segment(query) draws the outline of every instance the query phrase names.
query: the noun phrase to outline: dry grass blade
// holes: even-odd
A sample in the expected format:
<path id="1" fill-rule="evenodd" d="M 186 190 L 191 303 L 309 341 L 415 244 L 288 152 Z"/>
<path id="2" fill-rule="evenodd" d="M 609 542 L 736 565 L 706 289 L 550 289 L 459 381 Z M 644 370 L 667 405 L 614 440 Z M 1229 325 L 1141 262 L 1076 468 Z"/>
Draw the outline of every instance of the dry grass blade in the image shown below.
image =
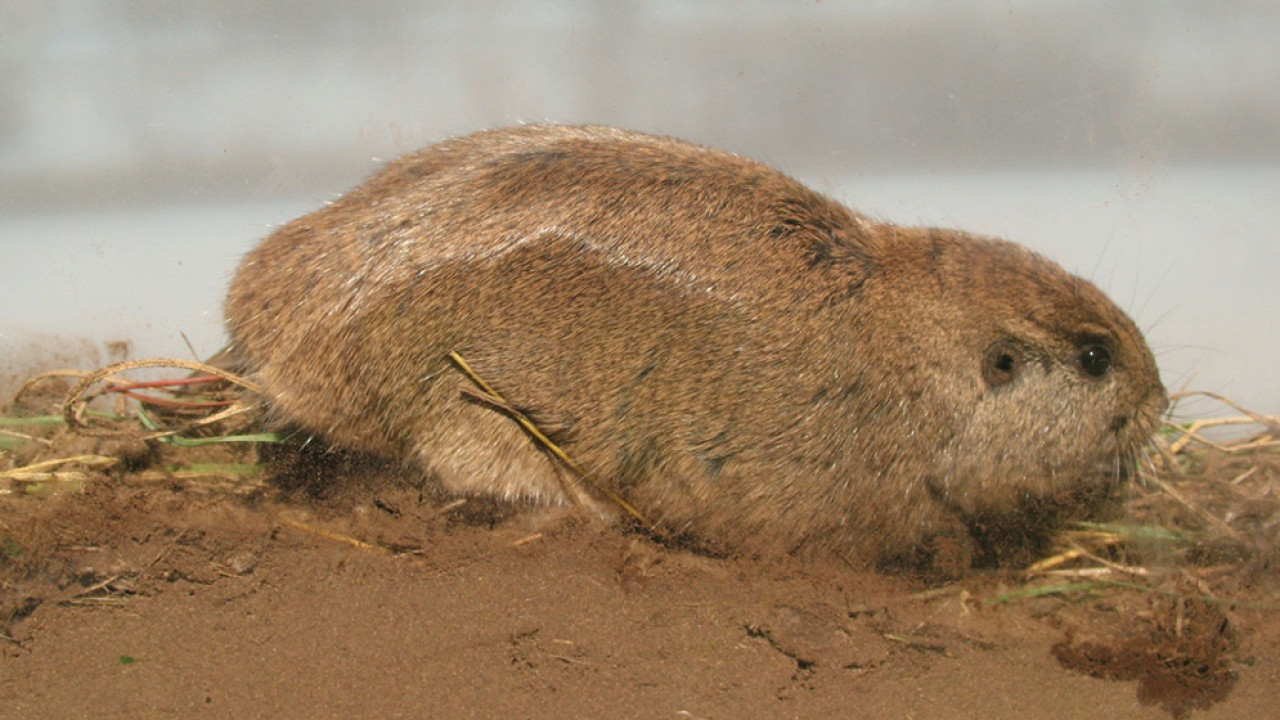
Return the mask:
<path id="1" fill-rule="evenodd" d="M 391 554 L 390 550 L 382 546 L 366 542 L 353 537 L 317 528 L 286 518 L 281 518 L 278 522 L 291 528 L 312 534 L 330 540 L 350 545 L 359 548 L 376 552 L 382 554 Z"/>
<path id="2" fill-rule="evenodd" d="M 657 528 L 637 509 L 618 495 L 594 480 L 589 473 L 543 433 L 527 416 L 508 404 L 506 400 L 472 369 L 470 365 L 456 352 L 449 352 L 449 357 L 464 374 L 484 391 L 488 398 L 480 398 L 506 413 L 576 475 L 591 485 L 594 490 L 608 498 L 652 532 L 657 532 Z"/>
<path id="3" fill-rule="evenodd" d="M 67 483 L 82 482 L 89 479 L 89 475 L 79 471 L 58 471 L 54 472 L 24 473 L 13 473 L 7 474 L 0 479 L 23 483 L 38 484 L 52 482 L 63 482 Z"/>
<path id="4" fill-rule="evenodd" d="M 1100 590 L 1119 588 L 1142 590 L 1150 590 L 1145 586 L 1128 582 L 1109 580 L 1100 580 L 1073 583 L 1048 585 L 1028 587 L 984 599 L 983 603 L 989 605 L 1001 604 L 1013 601 L 1050 595 L 1062 595 L 1093 594 Z"/>
<path id="5" fill-rule="evenodd" d="M 1074 550 L 1078 551 L 1081 555 L 1108 570 L 1119 574 L 1146 579 L 1151 576 L 1151 572 L 1146 568 L 1140 566 L 1124 565 L 1107 560 L 1088 550 L 1077 545 Z"/>
<path id="6" fill-rule="evenodd" d="M 1207 429 L 1226 427 L 1254 425 L 1258 422 L 1249 416 L 1236 417 L 1201 419 L 1186 424 L 1168 423 L 1167 427 L 1181 434 L 1180 438 L 1169 444 L 1170 451 L 1175 454 L 1182 453 L 1194 441 L 1219 451 L 1228 453 L 1244 451 L 1277 444 L 1270 436 L 1266 435 L 1241 442 L 1228 443 L 1211 440 L 1200 432 Z"/>
<path id="7" fill-rule="evenodd" d="M 1171 485 L 1158 477 L 1150 478 L 1167 495 L 1197 514 L 1224 534 L 1236 540 L 1241 539 L 1238 533 L 1225 522 L 1199 505 L 1186 498 Z"/>
<path id="8" fill-rule="evenodd" d="M 71 598 L 83 598 L 101 590 L 109 590 L 110 585 L 120 579 L 120 575 L 114 575 L 75 593 Z"/>
<path id="9" fill-rule="evenodd" d="M 468 503 L 469 499 L 464 497 L 465 498 L 458 498 L 439 507 L 429 514 L 428 517 L 438 517 L 462 506 Z"/>
<path id="10" fill-rule="evenodd" d="M 18 401 L 40 382 L 55 378 L 73 378 L 82 379 L 91 374 L 87 371 L 64 369 L 58 369 L 40 373 L 26 379 L 11 397 L 7 407 L 12 407 L 18 404 Z M 105 382 L 124 381 L 118 378 L 103 378 Z"/>
<path id="11" fill-rule="evenodd" d="M 1197 395 L 1211 398 L 1231 407 L 1251 419 L 1252 422 L 1267 428 L 1269 432 L 1280 435 L 1280 417 L 1269 416 L 1254 412 L 1221 395 L 1206 391 L 1193 391 L 1184 393 L 1179 393 L 1171 397 L 1171 402 L 1176 402 L 1186 397 Z"/>
<path id="12" fill-rule="evenodd" d="M 1108 547 L 1119 545 L 1126 540 L 1120 533 L 1091 530 L 1069 532 L 1065 537 L 1071 547 L 1058 554 L 1041 560 L 1028 567 L 1026 572 L 1031 575 L 1042 574 L 1078 559 L 1085 558 L 1090 559 L 1096 556 L 1082 547 L 1081 542 L 1086 540 L 1097 546 Z"/>
<path id="13" fill-rule="evenodd" d="M 105 469 L 119 463 L 119 458 L 97 455 L 80 455 L 43 461 L 5 471 L 0 473 L 0 479 L 9 479 L 21 481 L 32 481 L 23 476 L 47 474 L 52 470 L 64 465 L 77 464 L 93 468 Z"/>
<path id="14" fill-rule="evenodd" d="M 1250 410 L 1223 396 L 1208 391 L 1190 391 L 1170 395 L 1171 403 L 1175 404 L 1188 397 L 1206 397 L 1217 401 L 1243 414 L 1235 417 L 1202 418 L 1186 424 L 1166 423 L 1169 430 L 1182 434 L 1179 438 L 1169 444 L 1170 451 L 1175 454 L 1182 453 L 1193 441 L 1222 452 L 1235 453 L 1261 448 L 1280 447 L 1280 417 L 1265 415 Z M 1216 442 L 1205 437 L 1200 432 L 1208 428 L 1258 425 L 1264 428 L 1264 433 L 1233 442 Z"/>
<path id="15" fill-rule="evenodd" d="M 538 541 L 544 538 L 544 534 L 539 532 L 540 533 L 535 533 L 522 538 L 510 544 L 511 547 L 518 547 Z"/>
<path id="16" fill-rule="evenodd" d="M 19 432 L 0 429 L 0 435 L 17 439 L 28 442 L 34 442 L 48 446 L 52 446 L 53 442 L 47 438 L 38 437 L 28 434 Z"/>
<path id="17" fill-rule="evenodd" d="M 68 395 L 63 404 L 63 414 L 68 428 L 80 434 L 94 436 L 133 436 L 137 434 L 128 431 L 108 430 L 88 426 L 83 416 L 88 404 L 86 397 L 93 385 L 109 380 L 117 384 L 129 383 L 113 377 L 119 373 L 140 368 L 161 367 L 180 368 L 215 376 L 251 391 L 257 392 L 258 386 L 251 381 L 228 371 L 203 363 L 173 358 L 154 358 L 127 361 L 107 366 L 85 375 Z M 238 401 L 229 407 L 206 417 L 186 423 L 175 429 L 161 430 L 142 435 L 140 439 L 158 438 L 173 435 L 195 428 L 216 423 L 249 410 L 250 406 Z"/>

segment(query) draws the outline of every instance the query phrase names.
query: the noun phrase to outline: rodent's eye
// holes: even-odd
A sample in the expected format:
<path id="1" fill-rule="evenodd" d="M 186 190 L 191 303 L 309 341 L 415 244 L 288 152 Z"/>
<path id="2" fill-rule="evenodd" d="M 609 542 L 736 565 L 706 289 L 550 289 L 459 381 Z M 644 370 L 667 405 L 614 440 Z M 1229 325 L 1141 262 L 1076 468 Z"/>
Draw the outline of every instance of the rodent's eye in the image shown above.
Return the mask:
<path id="1" fill-rule="evenodd" d="M 1107 374 L 1111 367 L 1111 354 L 1105 346 L 1098 344 L 1086 346 L 1081 350 L 1078 361 L 1083 371 L 1091 377 L 1100 378 Z"/>
<path id="2" fill-rule="evenodd" d="M 1022 366 L 1022 359 L 1016 348 L 1010 343 L 1005 341 L 998 341 L 988 348 L 983 360 L 982 371 L 983 379 L 990 388 L 994 389 L 1006 385 L 1015 379 Z"/>

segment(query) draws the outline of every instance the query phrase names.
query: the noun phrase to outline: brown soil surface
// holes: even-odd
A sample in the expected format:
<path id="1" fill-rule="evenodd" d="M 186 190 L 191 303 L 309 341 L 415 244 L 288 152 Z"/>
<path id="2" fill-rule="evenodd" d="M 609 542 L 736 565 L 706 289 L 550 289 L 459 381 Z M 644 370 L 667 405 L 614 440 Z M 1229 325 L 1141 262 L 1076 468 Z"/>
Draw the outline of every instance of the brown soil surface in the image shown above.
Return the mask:
<path id="1" fill-rule="evenodd" d="M 1275 718 L 1280 695 L 1280 585 L 1271 555 L 1256 548 L 1233 557 L 1206 551 L 1191 571 L 1174 566 L 1137 587 L 995 599 L 1034 586 L 1013 571 L 977 573 L 952 581 L 879 573 L 826 558 L 768 560 L 707 556 L 599 524 L 570 510 L 502 512 L 475 500 L 459 506 L 368 469 L 343 492 L 318 492 L 171 468 L 211 462 L 256 462 L 252 450 L 116 447 L 106 449 L 130 459 L 128 471 L 88 472 L 86 480 L 0 486 L 0 718 L 163 717 L 873 718 Z M 57 451 L 104 451 L 104 443 L 61 437 Z M 20 451 L 0 462 L 0 471 L 31 459 Z"/>

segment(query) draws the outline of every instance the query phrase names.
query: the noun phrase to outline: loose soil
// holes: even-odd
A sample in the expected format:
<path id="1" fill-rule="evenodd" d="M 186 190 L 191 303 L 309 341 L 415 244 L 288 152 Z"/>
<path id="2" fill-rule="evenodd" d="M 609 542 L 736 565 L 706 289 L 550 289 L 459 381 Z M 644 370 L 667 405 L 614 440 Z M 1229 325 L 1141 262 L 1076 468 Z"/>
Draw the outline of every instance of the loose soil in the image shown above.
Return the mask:
<path id="1" fill-rule="evenodd" d="M 261 474 L 243 477 L 224 468 L 258 463 L 256 450 L 108 444 L 54 432 L 37 450 L 0 459 L 0 469 L 77 452 L 113 452 L 128 461 L 105 473 L 88 469 L 82 479 L 0 486 L 0 718 L 150 717 L 877 718 L 1274 718 L 1280 697 L 1280 587 L 1274 561 L 1275 497 L 1230 517 L 1273 533 L 1222 547 L 1207 545 L 1146 564 L 1151 576 L 1126 586 L 1027 593 L 1044 585 L 1010 569 L 970 573 L 958 580 L 878 571 L 823 557 L 768 559 L 711 556 L 601 524 L 572 510 L 510 509 L 475 500 L 459 504 L 405 480 L 396 468 L 333 459 L 324 484 L 309 480 L 306 469 L 275 461 Z M 1231 478 L 1239 469 L 1226 461 L 1210 469 Z M 1276 467 L 1258 466 L 1274 488 Z"/>

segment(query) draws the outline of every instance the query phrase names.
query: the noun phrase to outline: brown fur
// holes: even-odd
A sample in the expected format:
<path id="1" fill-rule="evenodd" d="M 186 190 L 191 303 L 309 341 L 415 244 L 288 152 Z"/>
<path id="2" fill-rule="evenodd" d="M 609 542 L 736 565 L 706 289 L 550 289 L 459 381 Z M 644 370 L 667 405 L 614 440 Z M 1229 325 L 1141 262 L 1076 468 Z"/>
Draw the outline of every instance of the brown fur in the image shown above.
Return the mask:
<path id="1" fill-rule="evenodd" d="M 333 204 L 282 227 L 245 258 L 231 286 L 226 311 L 236 356 L 256 377 L 277 417 L 347 448 L 411 459 L 451 491 L 564 502 L 561 470 L 507 415 L 461 395 L 470 384 L 445 357 L 456 349 L 515 406 L 527 412 L 579 462 L 663 527 L 739 547 L 825 546 L 871 558 L 896 554 L 956 525 L 1018 512 L 1032 503 L 1074 491 L 1105 466 L 1115 467 L 1147 440 L 1166 401 L 1154 361 L 1134 323 L 1095 287 L 1015 244 L 951 231 L 875 223 L 755 161 L 670 139 L 602 127 L 550 127 L 500 129 L 443 142 L 402 158 Z M 1006 348 L 1018 362 L 1005 384 L 983 379 L 991 347 Z M 1113 364 L 1103 377 L 1091 377 L 1079 363 L 1089 344 L 1107 347 Z"/>

